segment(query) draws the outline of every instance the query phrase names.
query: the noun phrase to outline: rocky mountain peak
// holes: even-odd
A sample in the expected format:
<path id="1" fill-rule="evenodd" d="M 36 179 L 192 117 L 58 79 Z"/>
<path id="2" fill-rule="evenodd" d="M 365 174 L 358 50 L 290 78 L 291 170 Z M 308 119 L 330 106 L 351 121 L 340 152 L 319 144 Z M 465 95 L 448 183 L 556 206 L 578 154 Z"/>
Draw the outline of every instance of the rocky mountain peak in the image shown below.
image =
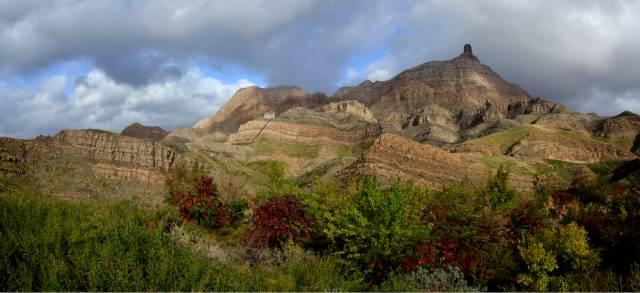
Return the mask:
<path id="1" fill-rule="evenodd" d="M 469 44 L 465 44 L 463 50 L 463 52 L 460 56 L 459 54 L 459 58 L 468 58 L 479 62 L 479 60 L 474 54 L 473 56 L 472 46 Z"/>
<path id="2" fill-rule="evenodd" d="M 170 133 L 158 126 L 146 126 L 141 124 L 137 122 L 135 122 L 123 129 L 121 132 L 122 135 L 137 138 L 144 139 L 148 139 L 156 141 L 160 141 Z"/>

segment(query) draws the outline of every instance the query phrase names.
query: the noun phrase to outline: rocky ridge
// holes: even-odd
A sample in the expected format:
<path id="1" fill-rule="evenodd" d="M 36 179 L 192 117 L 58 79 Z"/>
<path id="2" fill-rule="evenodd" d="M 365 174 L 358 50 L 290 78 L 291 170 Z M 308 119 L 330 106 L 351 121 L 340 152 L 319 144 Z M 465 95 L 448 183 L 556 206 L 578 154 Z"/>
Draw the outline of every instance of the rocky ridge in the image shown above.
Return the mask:
<path id="1" fill-rule="evenodd" d="M 278 115 L 287 110 L 294 107 L 301 107 L 314 108 L 327 103 L 329 99 L 323 94 L 318 93 L 314 94 L 310 94 L 297 87 L 289 86 L 282 86 L 271 88 L 262 88 L 255 86 L 238 90 L 222 108 L 213 116 L 196 123 L 193 127 L 200 135 L 216 132 L 220 132 L 227 134 L 236 132 L 242 124 L 257 118 L 266 113 L 273 112 Z"/>
<path id="2" fill-rule="evenodd" d="M 128 126 L 121 131 L 121 135 L 142 139 L 148 139 L 156 141 L 160 141 L 166 137 L 170 132 L 165 130 L 158 126 L 146 126 L 136 122 Z"/>
<path id="3" fill-rule="evenodd" d="M 53 136 L 53 142 L 62 147 L 72 148 L 74 152 L 79 153 L 88 158 L 94 160 L 102 160 L 111 162 L 126 163 L 131 163 L 142 167 L 159 170 L 169 170 L 177 160 L 179 155 L 174 151 L 155 142 L 118 135 L 104 131 L 78 130 L 64 130 Z"/>

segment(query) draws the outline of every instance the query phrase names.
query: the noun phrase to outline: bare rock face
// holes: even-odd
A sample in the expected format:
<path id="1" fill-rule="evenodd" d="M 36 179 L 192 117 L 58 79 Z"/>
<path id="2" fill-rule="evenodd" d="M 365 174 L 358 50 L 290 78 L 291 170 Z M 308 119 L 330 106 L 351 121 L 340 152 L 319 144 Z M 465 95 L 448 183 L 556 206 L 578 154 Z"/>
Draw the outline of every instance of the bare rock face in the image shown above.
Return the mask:
<path id="1" fill-rule="evenodd" d="M 132 163 L 142 167 L 159 170 L 167 170 L 171 168 L 179 155 L 174 151 L 155 142 L 118 135 L 103 131 L 87 130 L 64 130 L 53 136 L 53 141 L 60 146 L 71 148 L 73 152 L 79 153 L 88 158 L 94 160 L 102 160 L 111 162 L 126 163 Z"/>
<path id="2" fill-rule="evenodd" d="M 471 46 L 466 44 L 462 54 L 452 60 L 428 62 L 404 71 L 388 81 L 364 82 L 357 86 L 341 88 L 332 97 L 337 100 L 357 100 L 368 106 L 387 132 L 399 132 L 422 141 L 436 141 L 451 143 L 461 140 L 463 131 L 481 123 L 486 123 L 530 113 L 549 113 L 566 112 L 565 108 L 561 105 L 532 97 L 518 86 L 506 81 L 489 67 L 481 63 L 473 53 Z"/>
<path id="3" fill-rule="evenodd" d="M 358 115 L 370 123 L 379 123 L 384 132 L 400 133 L 418 140 L 438 145 L 455 143 L 465 138 L 466 131 L 481 123 L 490 123 L 503 119 L 512 119 L 517 116 L 535 113 L 561 113 L 567 110 L 561 105 L 546 101 L 541 98 L 534 98 L 518 86 L 506 81 L 489 67 L 482 64 L 474 54 L 471 45 L 466 44 L 461 55 L 448 61 L 431 61 L 404 71 L 388 81 L 364 81 L 357 86 L 341 88 L 330 97 L 320 94 L 309 94 L 296 87 L 286 86 L 271 88 L 250 87 L 239 90 L 215 115 L 199 122 L 193 128 L 198 136 L 217 132 L 221 138 L 238 131 L 241 125 L 258 118 L 267 113 L 274 113 L 276 117 L 290 109 L 302 107 L 328 112 L 347 112 Z"/>
<path id="4" fill-rule="evenodd" d="M 473 55 L 472 48 L 470 44 L 465 44 L 463 49 L 463 53 L 460 56 L 460 57 L 469 58 L 479 62 L 479 59 L 475 56 Z"/>
<path id="5" fill-rule="evenodd" d="M 422 185 L 431 186 L 439 186 L 451 181 L 460 181 L 466 178 L 478 184 L 482 183 L 486 174 L 486 169 L 479 161 L 471 162 L 467 161 L 464 155 L 450 153 L 437 147 L 419 143 L 407 138 L 397 135 L 385 133 L 375 140 L 372 146 L 362 154 L 361 158 L 354 164 L 339 173 L 341 177 L 350 176 L 375 175 L 393 180 L 398 179 L 408 181 L 413 181 Z"/>
<path id="6" fill-rule="evenodd" d="M 377 123 L 377 120 L 372 112 L 365 106 L 361 103 L 357 101 L 351 100 L 347 100 L 349 101 L 344 101 L 332 103 L 322 106 L 316 109 L 321 112 L 340 113 L 350 113 L 356 115 L 360 117 L 364 120 L 371 123 Z"/>
<path id="7" fill-rule="evenodd" d="M 631 150 L 634 150 L 633 146 L 637 135 L 640 131 L 640 116 L 627 111 L 616 116 L 600 120 L 595 127 L 593 132 L 594 136 L 610 140 L 615 141 Z"/>
<path id="8" fill-rule="evenodd" d="M 169 132 L 165 130 L 158 126 L 146 126 L 136 122 L 128 126 L 121 131 L 121 135 L 142 139 L 148 139 L 156 141 L 159 141 L 165 138 L 169 133 Z"/>
<path id="9" fill-rule="evenodd" d="M 469 106 L 482 106 L 487 101 L 496 104 L 507 104 L 517 101 L 527 100 L 529 97 L 528 93 L 519 87 L 504 80 L 490 68 L 480 63 L 478 59 L 472 54 L 470 46 L 465 46 L 465 52 L 458 57 L 447 61 L 431 61 L 404 71 L 388 81 L 376 82 L 372 84 L 363 84 L 359 86 L 342 88 L 333 95 L 338 98 L 350 97 L 367 105 L 371 105 L 382 102 L 400 103 L 411 105 L 419 104 L 434 103 L 454 111 L 458 111 Z"/>
<path id="10" fill-rule="evenodd" d="M 50 138 L 42 136 L 37 137 L 37 138 L 29 140 L 17 139 L 4 137 L 0 137 L 0 161 L 15 163 L 31 163 L 52 158 L 56 156 L 56 152 L 52 148 L 53 143 Z"/>
<path id="11" fill-rule="evenodd" d="M 249 121 L 257 118 L 268 112 L 273 112 L 277 115 L 285 111 L 294 107 L 302 107 L 313 108 L 328 103 L 328 98 L 323 94 L 309 94 L 297 87 L 289 86 L 283 86 L 271 88 L 262 88 L 254 86 L 238 90 L 224 106 L 213 116 L 197 123 L 192 127 L 201 134 L 216 132 L 220 132 L 229 134 L 237 131 L 241 125 Z"/>
<path id="12" fill-rule="evenodd" d="M 356 144 L 380 134 L 381 130 L 378 125 L 371 125 L 366 127 L 349 130 L 343 130 L 329 125 L 318 123 L 302 123 L 298 120 L 276 119 L 278 120 L 256 120 L 250 121 L 242 125 L 237 133 L 230 135 L 227 141 L 228 143 L 242 145 L 251 144 L 259 139 L 266 139 L 274 141 L 302 143 L 309 144 Z"/>

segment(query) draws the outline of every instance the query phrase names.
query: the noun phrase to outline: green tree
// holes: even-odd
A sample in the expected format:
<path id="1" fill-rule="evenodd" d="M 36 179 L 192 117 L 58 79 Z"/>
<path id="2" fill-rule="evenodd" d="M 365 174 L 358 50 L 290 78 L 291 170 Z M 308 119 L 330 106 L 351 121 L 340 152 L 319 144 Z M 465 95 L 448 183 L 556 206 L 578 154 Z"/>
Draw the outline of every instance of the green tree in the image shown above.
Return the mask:
<path id="1" fill-rule="evenodd" d="M 509 184 L 509 178 L 510 172 L 508 168 L 502 165 L 500 165 L 496 172 L 495 176 L 490 176 L 487 181 L 487 184 L 483 192 L 483 197 L 491 208 L 492 210 L 496 210 L 511 204 L 517 195 L 517 191 Z"/>
<path id="2" fill-rule="evenodd" d="M 414 194 L 410 188 L 404 188 L 397 182 L 387 189 L 383 189 L 379 181 L 373 177 L 367 177 L 360 185 L 358 189 L 352 197 L 352 201 L 341 209 L 334 215 L 327 215 L 328 224 L 325 232 L 339 247 L 339 253 L 362 264 L 372 273 L 388 272 L 399 265 L 400 260 L 411 244 L 425 236 L 430 228 L 422 225 L 420 220 L 421 210 L 413 204 L 412 195 Z"/>
<path id="3" fill-rule="evenodd" d="M 519 241 L 518 246 L 519 255 L 524 266 L 524 272 L 518 275 L 517 282 L 528 290 L 542 291 L 550 289 L 563 291 L 568 290 L 577 290 L 581 288 L 573 288 L 575 284 L 569 280 L 584 278 L 596 270 L 599 260 L 598 253 L 590 247 L 585 229 L 574 223 L 553 228 L 547 228 L 534 235 L 529 234 Z"/>

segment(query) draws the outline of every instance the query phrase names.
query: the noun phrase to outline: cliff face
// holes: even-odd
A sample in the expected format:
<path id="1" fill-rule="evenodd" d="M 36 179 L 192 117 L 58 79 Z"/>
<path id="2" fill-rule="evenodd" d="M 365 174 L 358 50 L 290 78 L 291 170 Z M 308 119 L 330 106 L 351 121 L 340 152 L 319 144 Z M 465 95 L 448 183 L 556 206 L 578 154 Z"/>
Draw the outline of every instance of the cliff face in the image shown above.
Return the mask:
<path id="1" fill-rule="evenodd" d="M 361 103 L 357 101 L 351 100 L 347 100 L 349 101 L 344 101 L 332 103 L 322 106 L 318 107 L 317 110 L 321 112 L 338 113 L 349 113 L 355 115 L 364 120 L 370 123 L 377 123 L 377 120 L 372 112 L 365 106 Z"/>
<path id="2" fill-rule="evenodd" d="M 356 144 L 366 139 L 377 136 L 380 132 L 379 126 L 372 126 L 368 128 L 348 131 L 344 131 L 334 128 L 320 125 L 289 123 L 277 121 L 255 120 L 242 125 L 237 133 L 231 135 L 227 141 L 229 144 L 250 144 L 259 139 L 266 139 L 276 141 L 291 142 L 309 144 Z"/>
<path id="3" fill-rule="evenodd" d="M 483 64 L 471 53 L 467 52 L 451 60 L 445 61 L 431 61 L 404 71 L 388 81 L 368 82 L 355 87 L 348 87 L 342 88 L 335 93 L 333 97 L 354 99 L 360 101 L 369 106 L 379 103 L 401 103 L 419 107 L 427 103 L 434 103 L 455 112 L 466 108 L 482 106 L 487 102 L 494 104 L 508 104 L 518 101 L 527 101 L 530 97 L 527 92 L 516 85 L 508 82 L 503 79 L 489 67 Z"/>
<path id="4" fill-rule="evenodd" d="M 286 86 L 271 88 L 260 88 L 254 86 L 238 90 L 224 106 L 213 116 L 203 120 L 194 125 L 193 128 L 201 134 L 216 132 L 220 132 L 229 134 L 237 131 L 241 125 L 249 121 L 257 118 L 268 112 L 274 112 L 278 115 L 287 110 L 296 107 L 314 108 L 327 103 L 329 98 L 322 94 L 308 94 L 298 87 Z"/>
<path id="5" fill-rule="evenodd" d="M 155 142 L 117 135 L 103 131 L 83 130 L 64 130 L 53 136 L 53 142 L 62 147 L 72 148 L 74 152 L 79 153 L 88 158 L 94 160 L 102 160 L 123 163 L 132 163 L 142 167 L 160 170 L 167 170 L 172 167 L 178 156 L 176 152 Z"/>
<path id="6" fill-rule="evenodd" d="M 388 81 L 364 82 L 357 86 L 341 88 L 332 97 L 337 100 L 357 100 L 368 106 L 387 132 L 401 132 L 405 135 L 413 137 L 421 141 L 452 143 L 460 140 L 465 130 L 481 123 L 493 122 L 505 118 L 513 118 L 519 115 L 535 113 L 551 113 L 566 112 L 565 108 L 559 104 L 532 97 L 518 86 L 506 81 L 489 67 L 482 64 L 472 52 L 469 46 L 465 46 L 465 52 L 458 57 L 447 61 L 431 61 L 405 71 Z"/>
<path id="7" fill-rule="evenodd" d="M 466 177 L 471 178 L 475 183 L 479 184 L 483 181 L 482 177 L 486 174 L 485 168 L 478 162 L 466 162 L 460 154 L 453 154 L 434 146 L 419 143 L 401 136 L 390 134 L 383 134 L 378 137 L 370 148 L 365 151 L 356 163 L 340 172 L 339 176 L 353 176 L 374 175 L 390 179 L 410 180 L 422 185 L 433 186 L 438 186 L 451 181 L 460 181 Z"/>
<path id="8" fill-rule="evenodd" d="M 121 135 L 142 139 L 148 139 L 156 141 L 159 141 L 165 138 L 169 133 L 169 132 L 163 129 L 158 126 L 146 126 L 139 123 L 133 123 L 121 131 Z"/>
<path id="9" fill-rule="evenodd" d="M 0 137 L 0 161 L 15 163 L 31 163 L 52 158 L 56 156 L 56 152 L 52 150 L 52 142 L 50 138 L 41 136 L 31 140 L 16 139 L 4 137 Z"/>

